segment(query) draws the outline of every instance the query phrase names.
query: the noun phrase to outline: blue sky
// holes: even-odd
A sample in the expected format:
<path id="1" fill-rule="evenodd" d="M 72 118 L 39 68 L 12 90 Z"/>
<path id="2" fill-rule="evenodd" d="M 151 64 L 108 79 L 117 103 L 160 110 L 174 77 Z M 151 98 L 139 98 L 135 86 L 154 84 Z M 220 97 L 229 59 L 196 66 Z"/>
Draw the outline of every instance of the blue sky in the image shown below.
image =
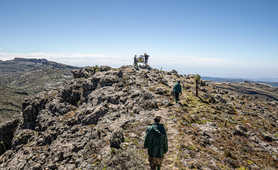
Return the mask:
<path id="1" fill-rule="evenodd" d="M 150 64 L 155 67 L 166 69 L 175 69 L 182 73 L 198 73 L 204 76 L 231 77 L 242 78 L 278 80 L 278 0 L 272 0 L 149 0 L 128 0 L 124 1 L 116 0 L 0 0 L 0 60 L 10 59 L 14 57 L 42 57 L 68 64 L 81 66 L 98 64 L 105 65 L 118 66 L 131 63 L 133 54 L 147 52 L 151 55 Z"/>

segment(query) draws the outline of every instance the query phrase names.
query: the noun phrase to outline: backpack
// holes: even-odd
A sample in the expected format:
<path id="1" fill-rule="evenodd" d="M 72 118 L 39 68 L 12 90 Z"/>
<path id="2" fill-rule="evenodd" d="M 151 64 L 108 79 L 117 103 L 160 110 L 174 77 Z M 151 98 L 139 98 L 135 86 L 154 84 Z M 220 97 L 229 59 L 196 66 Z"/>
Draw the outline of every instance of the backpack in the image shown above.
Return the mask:
<path id="1" fill-rule="evenodd" d="M 162 134 L 158 129 L 152 128 L 150 132 L 150 134 L 152 137 L 152 144 L 158 146 L 162 145 L 161 144 L 161 143 L 163 136 Z"/>
<path id="2" fill-rule="evenodd" d="M 180 93 L 181 89 L 180 84 L 179 85 L 178 83 L 174 85 L 173 92 L 176 93 Z"/>
<path id="3" fill-rule="evenodd" d="M 152 125 L 152 126 L 148 128 L 144 143 L 144 148 L 148 148 L 148 154 L 153 157 L 162 157 L 164 153 L 166 153 L 168 150 L 168 145 L 166 132 L 163 126 L 164 125 Z"/>
<path id="4" fill-rule="evenodd" d="M 152 125 L 150 132 L 149 130 L 149 135 L 151 139 L 150 142 L 152 147 L 153 146 L 157 146 L 162 147 L 164 145 L 164 141 L 163 143 L 166 134 L 162 128 L 163 126 L 161 127 L 157 125 Z"/>

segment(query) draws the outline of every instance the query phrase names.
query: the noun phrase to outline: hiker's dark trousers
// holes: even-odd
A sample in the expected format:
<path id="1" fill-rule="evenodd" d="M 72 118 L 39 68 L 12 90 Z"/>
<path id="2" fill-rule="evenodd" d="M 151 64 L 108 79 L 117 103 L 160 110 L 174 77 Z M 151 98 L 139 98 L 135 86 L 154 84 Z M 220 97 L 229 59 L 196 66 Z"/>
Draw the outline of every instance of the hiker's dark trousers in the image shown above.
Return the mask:
<path id="1" fill-rule="evenodd" d="M 179 93 L 175 92 L 174 91 L 174 95 L 176 103 L 179 101 Z"/>

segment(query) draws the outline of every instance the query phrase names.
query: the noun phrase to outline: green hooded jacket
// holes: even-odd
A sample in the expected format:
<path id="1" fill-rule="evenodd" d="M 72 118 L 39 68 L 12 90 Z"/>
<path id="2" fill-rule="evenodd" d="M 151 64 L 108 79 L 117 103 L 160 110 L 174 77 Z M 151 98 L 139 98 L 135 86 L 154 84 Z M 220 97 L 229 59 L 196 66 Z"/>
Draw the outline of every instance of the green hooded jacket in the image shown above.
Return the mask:
<path id="1" fill-rule="evenodd" d="M 148 153 L 150 157 L 155 157 L 162 158 L 164 154 L 168 151 L 168 142 L 167 135 L 165 129 L 163 125 L 158 123 L 154 123 L 154 124 L 148 127 L 146 131 L 146 134 L 144 144 L 144 148 L 146 148 L 148 149 Z"/>
<path id="2" fill-rule="evenodd" d="M 173 92 L 176 93 L 181 93 L 181 87 L 180 83 L 176 83 L 173 88 Z"/>

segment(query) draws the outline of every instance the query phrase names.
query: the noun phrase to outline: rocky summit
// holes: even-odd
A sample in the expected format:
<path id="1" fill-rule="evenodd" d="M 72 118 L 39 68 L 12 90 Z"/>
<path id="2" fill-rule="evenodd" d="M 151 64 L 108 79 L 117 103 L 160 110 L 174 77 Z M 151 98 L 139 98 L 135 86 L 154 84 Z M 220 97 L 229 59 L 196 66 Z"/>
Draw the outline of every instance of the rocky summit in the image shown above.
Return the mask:
<path id="1" fill-rule="evenodd" d="M 215 170 L 222 169 L 278 169 L 278 102 L 277 98 L 278 92 L 277 88 L 260 84 L 244 83 L 217 83 L 200 81 L 199 97 L 195 97 L 195 85 L 194 76 L 179 75 L 175 70 L 168 72 L 155 69 L 143 69 L 137 70 L 130 66 L 124 66 L 118 69 L 105 66 L 99 67 L 89 67 L 72 71 L 74 79 L 70 80 L 55 89 L 44 91 L 34 96 L 26 98 L 22 104 L 22 116 L 0 125 L 0 169 L 15 170 L 40 170 L 44 169 L 55 170 L 71 170 L 78 169 L 107 170 L 111 169 L 122 170 L 144 170 L 149 169 L 148 156 L 143 146 L 146 127 L 153 122 L 154 115 L 160 115 L 168 135 L 169 150 L 163 161 L 162 169 L 167 170 L 200 169 L 211 169 Z M 172 87 L 177 80 L 181 80 L 183 91 L 179 105 L 175 103 L 171 94 Z"/>

